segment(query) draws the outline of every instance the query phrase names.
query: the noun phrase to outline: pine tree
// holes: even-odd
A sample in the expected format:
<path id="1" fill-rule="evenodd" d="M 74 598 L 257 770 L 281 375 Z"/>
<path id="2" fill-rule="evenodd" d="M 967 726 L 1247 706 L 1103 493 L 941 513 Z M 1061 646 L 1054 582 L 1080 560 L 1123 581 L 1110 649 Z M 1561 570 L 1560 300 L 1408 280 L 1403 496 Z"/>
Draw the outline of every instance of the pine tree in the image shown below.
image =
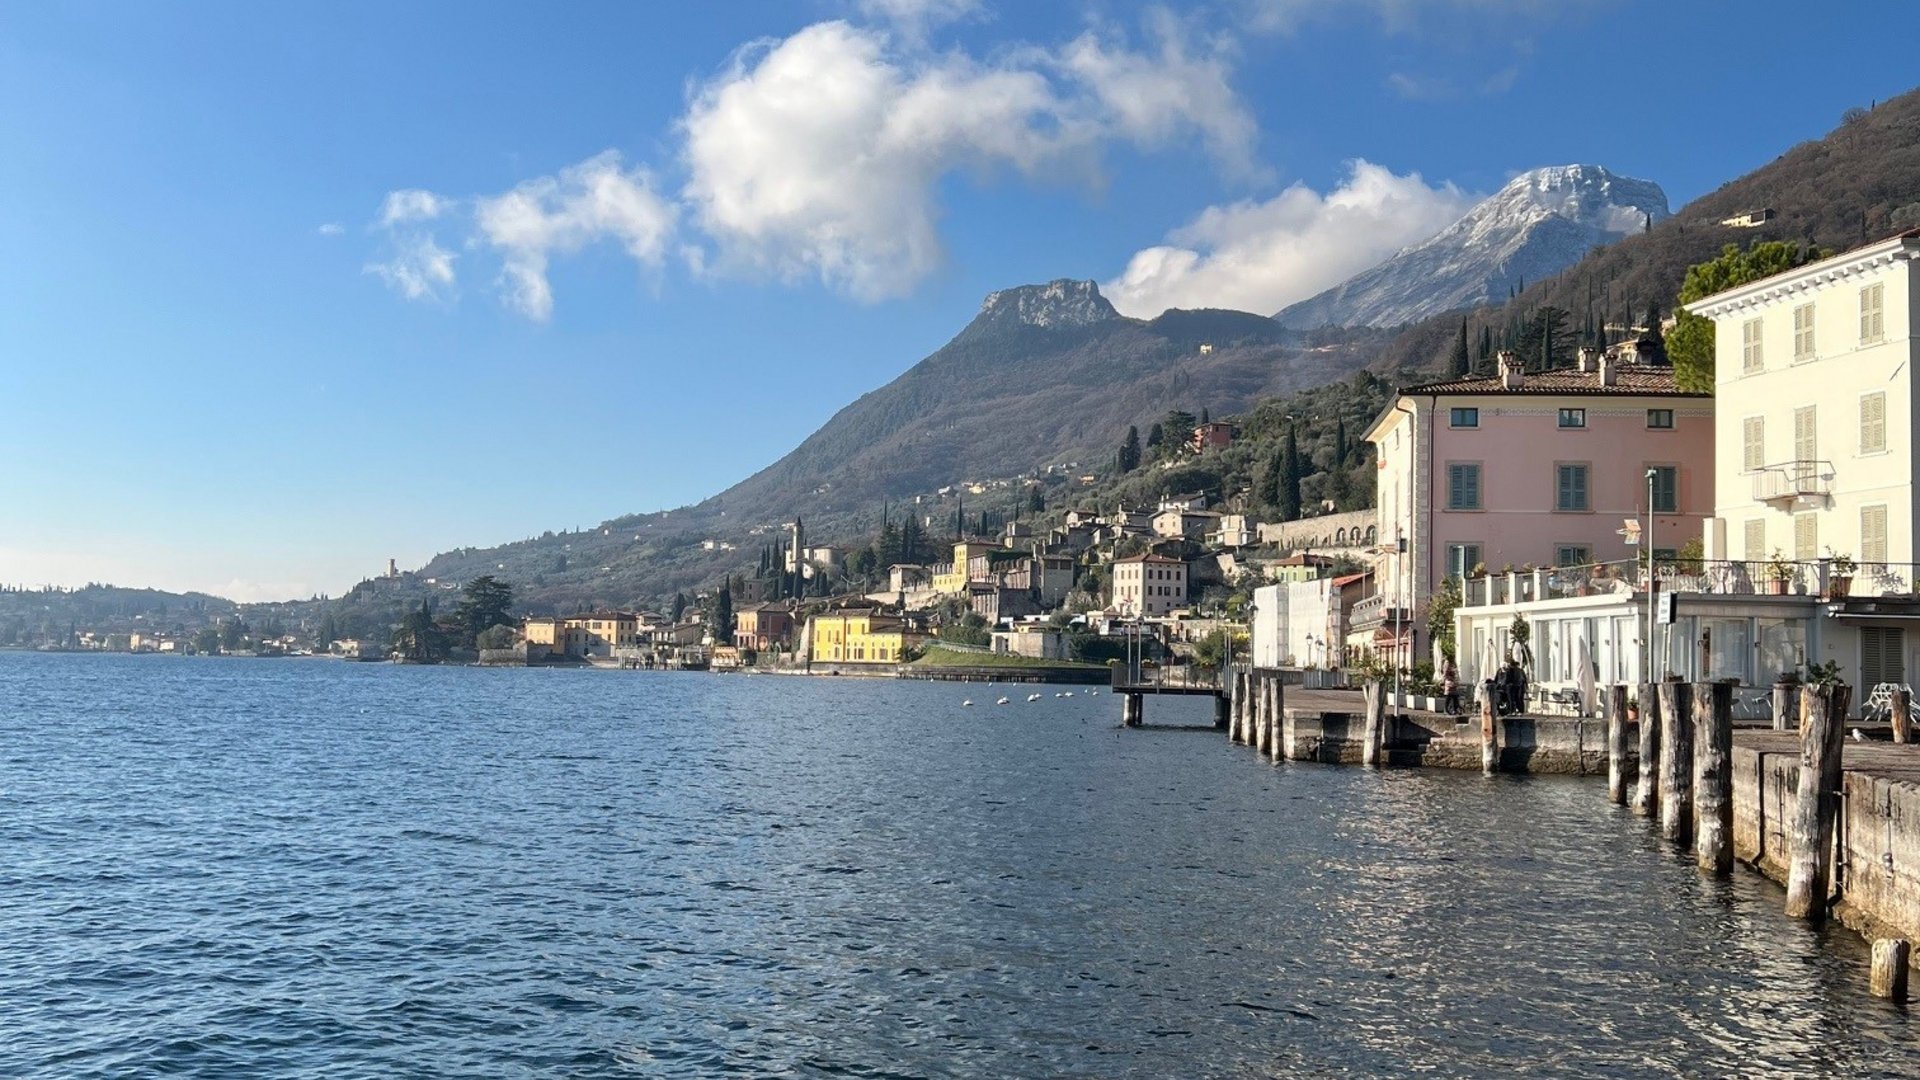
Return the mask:
<path id="1" fill-rule="evenodd" d="M 1471 369 L 1467 320 L 1463 318 L 1460 327 L 1460 331 L 1451 356 L 1450 371 L 1456 378 L 1468 375 Z"/>
<path id="2" fill-rule="evenodd" d="M 1156 422 L 1150 429 L 1147 438 L 1147 446 L 1149 450 L 1159 451 L 1165 441 L 1165 434 L 1160 423 Z"/>
<path id="3" fill-rule="evenodd" d="M 1117 464 L 1119 471 L 1124 474 L 1139 467 L 1142 455 L 1140 438 L 1137 426 L 1130 425 L 1122 445 L 1118 453 Z"/>

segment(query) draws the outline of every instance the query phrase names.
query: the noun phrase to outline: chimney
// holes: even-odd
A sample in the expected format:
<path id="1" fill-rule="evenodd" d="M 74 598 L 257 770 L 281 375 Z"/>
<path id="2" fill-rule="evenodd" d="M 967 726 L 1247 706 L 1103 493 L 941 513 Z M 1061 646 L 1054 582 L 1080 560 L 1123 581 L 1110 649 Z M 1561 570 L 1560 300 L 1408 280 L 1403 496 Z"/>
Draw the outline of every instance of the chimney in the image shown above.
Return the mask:
<path id="1" fill-rule="evenodd" d="M 1604 387 L 1610 387 L 1616 384 L 1620 359 L 1612 353 L 1604 353 L 1599 356 L 1597 363 L 1597 368 L 1599 376 L 1599 384 Z"/>
<path id="2" fill-rule="evenodd" d="M 1523 377 L 1523 365 L 1516 353 L 1510 350 L 1502 350 L 1496 356 L 1498 373 L 1502 387 L 1506 389 L 1515 389 L 1521 384 Z"/>
<path id="3" fill-rule="evenodd" d="M 1590 347 L 1581 347 L 1577 353 L 1577 370 L 1583 373 L 1591 373 L 1600 369 L 1601 357 L 1600 350 Z"/>

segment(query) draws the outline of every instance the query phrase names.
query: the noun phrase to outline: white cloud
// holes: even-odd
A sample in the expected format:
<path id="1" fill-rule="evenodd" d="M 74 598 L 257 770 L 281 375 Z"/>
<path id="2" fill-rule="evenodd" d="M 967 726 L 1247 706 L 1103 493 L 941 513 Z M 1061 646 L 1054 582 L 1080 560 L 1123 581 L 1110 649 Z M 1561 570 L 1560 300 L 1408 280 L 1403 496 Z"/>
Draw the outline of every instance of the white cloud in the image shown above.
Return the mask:
<path id="1" fill-rule="evenodd" d="M 1192 133 L 1232 167 L 1245 169 L 1255 128 L 1228 82 L 1229 66 L 1219 46 L 1197 49 L 1170 18 L 1149 27 L 1157 48 L 1151 55 L 1089 33 L 1058 52 L 1029 47 L 990 61 L 900 46 L 884 33 L 834 21 L 808 26 L 785 40 L 756 43 L 738 52 L 726 70 L 697 90 L 681 123 L 689 178 L 682 192 L 716 250 L 716 259 L 702 260 L 712 271 L 765 274 L 788 280 L 812 277 L 869 301 L 906 293 L 940 263 L 935 189 L 942 178 L 961 169 L 987 175 L 1005 168 L 1033 178 L 1091 180 L 1098 174 L 1100 148 L 1113 140 L 1160 147 Z"/>
<path id="2" fill-rule="evenodd" d="M 408 300 L 445 300 L 451 298 L 455 283 L 454 254 L 441 247 L 431 234 L 418 231 L 404 231 L 393 236 L 390 242 L 391 257 L 384 261 L 372 262 L 363 267 L 363 272 L 380 277 L 390 288 Z"/>
<path id="3" fill-rule="evenodd" d="M 928 29 L 980 14 L 982 6 L 980 0 L 855 0 L 854 8 L 869 20 L 889 24 L 902 33 L 916 37 L 923 36 Z"/>
<path id="4" fill-rule="evenodd" d="M 504 255 L 502 274 L 509 305 L 529 317 L 543 322 L 551 316 L 553 301 L 547 270 L 552 255 L 571 254 L 602 239 L 616 239 L 639 264 L 658 267 L 674 228 L 676 208 L 654 191 L 651 175 L 643 168 L 623 169 L 619 153 L 607 151 L 551 176 L 527 181 L 501 196 L 478 199 L 474 218 L 482 239 Z"/>
<path id="5" fill-rule="evenodd" d="M 343 225 L 336 222 L 328 222 L 317 226 L 315 231 L 318 235 L 330 237 L 342 235 L 345 231 Z"/>
<path id="6" fill-rule="evenodd" d="M 418 189 L 403 189 L 390 192 L 383 202 L 378 224 L 384 229 L 400 225 L 431 220 L 439 217 L 451 207 L 450 201 L 430 191 Z"/>
<path id="7" fill-rule="evenodd" d="M 1539 22 L 1566 16 L 1581 16 L 1614 0 L 1244 0 L 1247 25 L 1255 31 L 1293 33 L 1312 21 L 1328 21 L 1356 13 L 1376 20 L 1388 33 L 1407 34 L 1419 32 L 1430 20 L 1477 17 L 1505 23 L 1518 19 Z"/>
<path id="8" fill-rule="evenodd" d="M 1169 236 L 1166 244 L 1136 252 L 1119 278 L 1101 286 L 1116 308 L 1129 315 L 1152 318 L 1169 308 L 1224 307 L 1266 314 L 1315 294 L 1436 233 L 1463 214 L 1475 200 L 1449 183 L 1431 187 L 1416 173 L 1400 176 L 1381 166 L 1356 160 L 1345 183 L 1323 195 L 1299 183 L 1269 199 L 1212 207 Z"/>

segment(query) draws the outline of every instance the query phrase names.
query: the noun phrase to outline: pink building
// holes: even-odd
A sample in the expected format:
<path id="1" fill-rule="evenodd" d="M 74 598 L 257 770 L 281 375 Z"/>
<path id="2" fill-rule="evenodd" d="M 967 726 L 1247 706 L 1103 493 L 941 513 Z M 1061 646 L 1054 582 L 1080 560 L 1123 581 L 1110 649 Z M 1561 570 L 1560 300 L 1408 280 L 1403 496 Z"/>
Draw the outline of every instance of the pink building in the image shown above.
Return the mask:
<path id="1" fill-rule="evenodd" d="M 1577 565 L 1630 559 L 1639 551 L 1620 533 L 1628 521 L 1645 522 L 1652 502 L 1654 551 L 1669 554 L 1700 534 L 1714 507 L 1714 401 L 1710 395 L 1679 391 L 1671 368 L 1623 359 L 1623 351 L 1582 350 L 1577 368 L 1527 374 L 1510 354 L 1501 354 L 1498 375 L 1458 378 L 1405 389 L 1365 434 L 1376 450 L 1380 556 L 1376 567 L 1384 642 L 1410 646 L 1392 633 L 1397 613 L 1409 613 L 1416 632 L 1423 619 L 1425 602 L 1443 578 L 1486 568 Z M 1402 661 L 1424 655 L 1409 647 Z"/>

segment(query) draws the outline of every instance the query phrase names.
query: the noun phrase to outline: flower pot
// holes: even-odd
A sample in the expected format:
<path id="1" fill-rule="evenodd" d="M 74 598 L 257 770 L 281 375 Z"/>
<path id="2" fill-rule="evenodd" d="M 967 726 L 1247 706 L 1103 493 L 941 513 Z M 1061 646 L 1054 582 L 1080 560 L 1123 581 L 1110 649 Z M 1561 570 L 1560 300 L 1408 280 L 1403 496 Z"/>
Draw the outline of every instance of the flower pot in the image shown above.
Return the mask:
<path id="1" fill-rule="evenodd" d="M 1847 597 L 1850 593 L 1852 575 L 1836 575 L 1829 577 L 1828 595 L 1829 599 L 1838 599 Z"/>
<path id="2" fill-rule="evenodd" d="M 1773 595 L 1778 596 L 1787 594 L 1788 582 L 1784 579 L 1773 579 L 1765 582 L 1765 591 L 1767 595 Z"/>

